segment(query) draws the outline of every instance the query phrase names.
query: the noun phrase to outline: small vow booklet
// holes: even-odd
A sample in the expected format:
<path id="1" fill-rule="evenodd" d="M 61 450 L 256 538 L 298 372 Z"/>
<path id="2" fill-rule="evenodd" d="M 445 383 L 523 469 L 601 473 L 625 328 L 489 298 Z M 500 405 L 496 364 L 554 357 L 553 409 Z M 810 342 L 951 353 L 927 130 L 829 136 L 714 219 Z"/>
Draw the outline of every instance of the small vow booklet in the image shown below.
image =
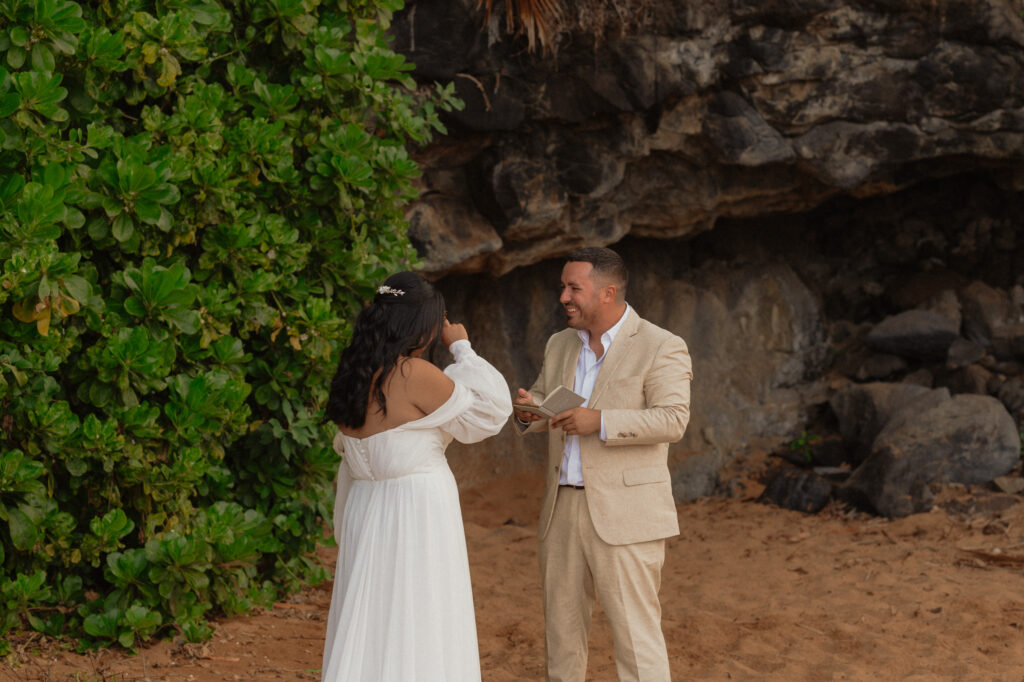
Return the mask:
<path id="1" fill-rule="evenodd" d="M 524 404 L 514 404 L 513 408 L 546 417 L 551 417 L 564 411 L 582 405 L 586 399 L 582 396 L 561 385 L 551 392 L 540 405 Z"/>

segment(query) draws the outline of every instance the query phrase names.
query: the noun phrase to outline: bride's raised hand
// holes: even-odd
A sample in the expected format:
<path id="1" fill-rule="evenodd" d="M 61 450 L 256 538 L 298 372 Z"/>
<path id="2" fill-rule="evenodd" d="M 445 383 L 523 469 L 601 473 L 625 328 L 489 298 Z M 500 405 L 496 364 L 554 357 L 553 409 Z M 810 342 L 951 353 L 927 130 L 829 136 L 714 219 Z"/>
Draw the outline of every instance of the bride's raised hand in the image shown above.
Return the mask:
<path id="1" fill-rule="evenodd" d="M 450 347 L 455 341 L 462 340 L 468 340 L 468 335 L 464 326 L 460 323 L 452 324 L 445 317 L 441 335 L 441 339 L 446 347 Z"/>

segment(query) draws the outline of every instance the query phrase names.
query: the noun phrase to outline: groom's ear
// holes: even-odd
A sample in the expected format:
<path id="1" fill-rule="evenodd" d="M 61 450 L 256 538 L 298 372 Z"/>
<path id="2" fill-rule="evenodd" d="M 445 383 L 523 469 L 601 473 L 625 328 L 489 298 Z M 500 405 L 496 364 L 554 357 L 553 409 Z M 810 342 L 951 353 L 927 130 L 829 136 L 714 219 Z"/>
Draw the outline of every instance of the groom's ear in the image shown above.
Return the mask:
<path id="1" fill-rule="evenodd" d="M 608 284 L 601 288 L 601 301 L 604 303 L 613 303 L 616 301 L 617 293 L 617 287 L 613 284 Z"/>

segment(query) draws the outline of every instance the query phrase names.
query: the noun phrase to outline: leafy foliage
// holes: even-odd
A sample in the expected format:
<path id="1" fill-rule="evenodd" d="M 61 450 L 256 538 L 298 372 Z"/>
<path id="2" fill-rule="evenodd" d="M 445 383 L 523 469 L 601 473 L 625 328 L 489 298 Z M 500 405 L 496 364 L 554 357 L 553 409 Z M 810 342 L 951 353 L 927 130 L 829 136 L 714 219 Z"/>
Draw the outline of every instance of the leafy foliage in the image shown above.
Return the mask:
<path id="1" fill-rule="evenodd" d="M 176 631 L 193 640 L 208 636 L 207 615 L 245 611 L 324 574 L 313 554 L 332 495 L 330 485 L 337 462 L 319 420 L 334 357 L 361 302 L 387 273 L 414 262 L 401 215 L 418 171 L 405 150 L 442 129 L 437 112 L 457 105 L 450 86 L 418 91 L 405 60 L 388 49 L 385 31 L 401 0 L 163 0 L 0 0 L 0 593 L 0 637 L 16 627 L 78 638 L 82 646 L 118 644 L 129 648 L 154 635 Z"/>
<path id="2" fill-rule="evenodd" d="M 821 438 L 819 435 L 809 434 L 805 429 L 798 437 L 789 443 L 789 448 L 791 452 L 796 453 L 808 464 L 813 463 L 812 444 Z"/>

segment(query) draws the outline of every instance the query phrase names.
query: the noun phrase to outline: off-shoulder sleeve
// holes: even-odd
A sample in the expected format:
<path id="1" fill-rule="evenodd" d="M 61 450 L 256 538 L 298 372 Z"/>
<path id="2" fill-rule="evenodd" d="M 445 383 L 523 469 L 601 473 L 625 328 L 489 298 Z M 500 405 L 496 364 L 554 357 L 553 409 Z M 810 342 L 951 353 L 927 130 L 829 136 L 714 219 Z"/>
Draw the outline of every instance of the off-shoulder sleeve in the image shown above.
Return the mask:
<path id="1" fill-rule="evenodd" d="M 462 443 L 472 443 L 497 434 L 507 421 L 512 411 L 512 405 L 509 388 L 504 378 L 496 369 L 473 350 L 468 340 L 458 340 L 449 347 L 456 361 L 443 370 L 455 383 L 455 392 L 470 394 L 453 401 L 463 407 L 440 428 Z"/>
<path id="2" fill-rule="evenodd" d="M 348 465 L 344 460 L 345 454 L 341 431 L 337 432 L 333 440 L 333 446 L 335 450 L 343 459 L 339 464 L 336 482 L 336 492 L 332 518 L 334 536 L 337 543 L 341 544 L 341 532 L 344 510 L 352 480 Z"/>

